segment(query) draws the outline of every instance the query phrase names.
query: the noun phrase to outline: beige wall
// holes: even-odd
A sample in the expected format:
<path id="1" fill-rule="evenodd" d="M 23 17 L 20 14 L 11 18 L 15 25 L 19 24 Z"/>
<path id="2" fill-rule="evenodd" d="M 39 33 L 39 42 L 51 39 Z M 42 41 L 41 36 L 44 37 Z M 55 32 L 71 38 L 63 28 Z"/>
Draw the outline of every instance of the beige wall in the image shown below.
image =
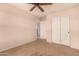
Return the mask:
<path id="1" fill-rule="evenodd" d="M 15 47 L 20 45 L 28 43 L 32 41 L 36 40 L 36 28 L 37 18 L 31 15 L 30 15 L 22 10 L 19 9 L 11 5 L 7 4 L 0 4 L 0 51 Z"/>
<path id="2" fill-rule="evenodd" d="M 52 38 L 51 34 L 52 34 L 51 24 L 51 20 L 53 16 L 70 16 L 70 27 L 71 41 L 71 47 L 74 48 L 79 49 L 79 35 L 78 37 L 79 33 L 79 6 L 76 6 L 74 7 L 60 11 L 61 12 L 52 13 L 47 15 L 46 23 L 47 27 L 46 25 L 47 29 L 46 28 L 47 32 L 46 30 L 47 34 L 46 32 L 47 35 L 46 38 L 48 42 L 52 42 Z"/>

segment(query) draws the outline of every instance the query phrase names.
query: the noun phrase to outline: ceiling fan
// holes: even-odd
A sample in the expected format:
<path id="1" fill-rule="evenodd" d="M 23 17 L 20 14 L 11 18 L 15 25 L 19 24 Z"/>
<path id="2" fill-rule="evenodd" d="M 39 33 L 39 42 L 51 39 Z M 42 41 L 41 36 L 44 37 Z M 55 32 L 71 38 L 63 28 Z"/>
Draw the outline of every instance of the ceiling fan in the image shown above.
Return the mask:
<path id="1" fill-rule="evenodd" d="M 29 10 L 32 11 L 37 7 L 41 10 L 40 11 L 44 12 L 44 9 L 40 6 L 48 5 L 52 5 L 52 3 L 29 3 L 35 5 Z"/>

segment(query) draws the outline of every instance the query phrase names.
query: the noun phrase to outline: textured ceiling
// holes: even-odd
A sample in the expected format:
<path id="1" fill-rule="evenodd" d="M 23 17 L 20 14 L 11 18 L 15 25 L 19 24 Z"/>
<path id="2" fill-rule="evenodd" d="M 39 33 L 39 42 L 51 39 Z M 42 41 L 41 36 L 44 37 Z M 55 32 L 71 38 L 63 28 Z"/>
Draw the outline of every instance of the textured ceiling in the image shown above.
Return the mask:
<path id="1" fill-rule="evenodd" d="M 44 5 L 46 6 L 41 6 L 45 11 L 46 12 L 42 12 L 37 8 L 36 8 L 32 11 L 28 11 L 35 5 L 24 3 L 18 3 L 14 4 L 11 5 L 14 5 L 19 8 L 25 10 L 27 11 L 25 12 L 27 12 L 38 17 L 43 17 L 50 13 L 58 12 L 59 11 L 72 7 L 79 4 L 76 3 L 53 3 L 53 5 L 46 5 L 48 6 Z"/>

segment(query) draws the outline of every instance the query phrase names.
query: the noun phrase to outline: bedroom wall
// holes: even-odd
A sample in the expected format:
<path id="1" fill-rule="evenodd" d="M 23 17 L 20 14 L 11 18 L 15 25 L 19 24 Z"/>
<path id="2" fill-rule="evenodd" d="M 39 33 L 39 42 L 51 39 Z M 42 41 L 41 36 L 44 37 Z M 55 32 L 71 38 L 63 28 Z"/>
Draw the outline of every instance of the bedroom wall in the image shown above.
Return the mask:
<path id="1" fill-rule="evenodd" d="M 66 9 L 63 10 L 55 13 L 48 14 L 47 17 L 46 22 L 47 32 L 46 30 L 47 34 L 46 32 L 47 36 L 46 35 L 47 42 L 52 42 L 52 35 L 51 37 L 52 33 L 51 24 L 51 20 L 53 16 L 70 16 L 70 33 L 71 37 L 70 35 L 71 39 L 71 47 L 74 48 L 79 49 L 79 35 L 78 37 L 79 33 L 79 6 L 74 6 L 76 7 L 73 7 Z"/>
<path id="2" fill-rule="evenodd" d="M 0 51 L 6 50 L 12 48 L 16 47 L 20 45 L 28 43 L 33 41 L 36 40 L 37 36 L 36 38 L 36 27 L 37 19 L 35 16 L 28 14 L 26 11 L 22 10 L 18 9 L 20 8 L 16 8 L 16 7 L 9 4 L 0 4 Z"/>

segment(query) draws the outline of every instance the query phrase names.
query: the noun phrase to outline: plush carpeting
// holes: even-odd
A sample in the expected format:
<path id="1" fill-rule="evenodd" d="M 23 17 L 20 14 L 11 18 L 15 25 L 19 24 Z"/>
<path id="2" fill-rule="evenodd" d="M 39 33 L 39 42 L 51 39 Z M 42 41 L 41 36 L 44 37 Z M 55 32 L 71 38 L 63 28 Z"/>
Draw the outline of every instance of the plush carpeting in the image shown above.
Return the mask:
<path id="1" fill-rule="evenodd" d="M 28 44 L 23 45 L 12 49 L 10 49 L 6 51 L 1 52 L 1 53 L 5 53 L 11 56 L 79 56 L 79 51 L 75 49 L 73 49 L 67 46 L 57 44 L 53 43 L 48 43 L 44 40 L 40 40 L 42 39 L 38 40 L 40 39 L 37 40 Z"/>

